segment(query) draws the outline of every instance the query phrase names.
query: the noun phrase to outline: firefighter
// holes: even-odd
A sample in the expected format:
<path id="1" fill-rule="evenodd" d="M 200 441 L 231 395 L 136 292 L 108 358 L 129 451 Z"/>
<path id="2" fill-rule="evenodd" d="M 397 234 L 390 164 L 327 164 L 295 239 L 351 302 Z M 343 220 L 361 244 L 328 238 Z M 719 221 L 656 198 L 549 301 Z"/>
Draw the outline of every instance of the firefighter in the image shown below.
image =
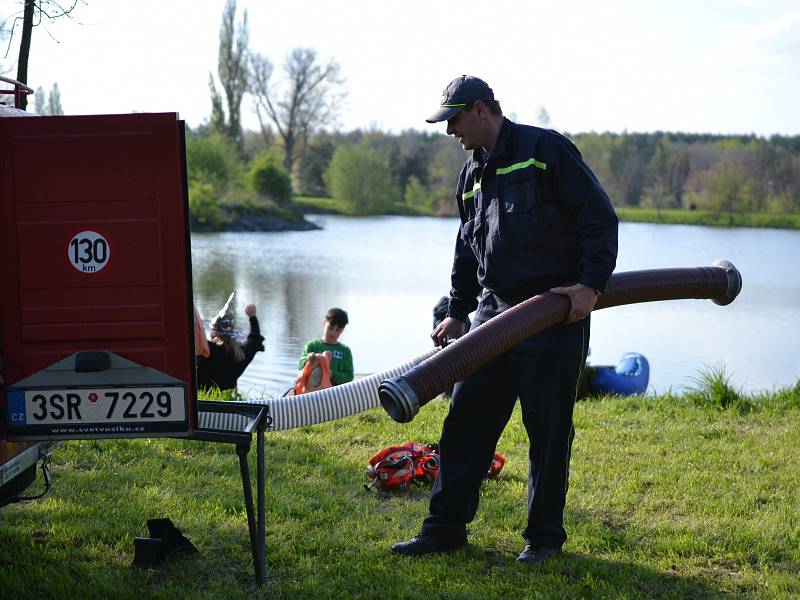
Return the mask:
<path id="1" fill-rule="evenodd" d="M 498 440 L 519 397 L 529 443 L 528 520 L 523 534 L 526 544 L 517 561 L 539 563 L 559 554 L 567 536 L 563 524 L 573 426 L 572 416 L 579 376 L 586 358 L 589 341 L 589 315 L 616 263 L 618 221 L 609 199 L 574 145 L 555 131 L 517 124 L 505 118 L 491 88 L 482 79 L 464 75 L 453 80 L 445 89 L 440 108 L 427 121 L 431 123 L 447 121 L 447 129 L 471 154 L 460 173 L 457 188 L 457 204 L 461 222 L 456 240 L 447 315 L 430 335 L 437 344 L 462 335 L 467 315 L 477 308 L 473 328 L 532 296 L 547 291 L 568 296 L 572 306 L 566 321 L 528 338 L 455 385 L 449 412 L 440 437 L 441 466 L 430 497 L 429 511 L 416 538 L 393 545 L 392 552 L 403 555 L 419 555 L 452 550 L 467 545 L 467 525 L 473 519 L 478 507 L 480 485 L 490 464 Z"/>

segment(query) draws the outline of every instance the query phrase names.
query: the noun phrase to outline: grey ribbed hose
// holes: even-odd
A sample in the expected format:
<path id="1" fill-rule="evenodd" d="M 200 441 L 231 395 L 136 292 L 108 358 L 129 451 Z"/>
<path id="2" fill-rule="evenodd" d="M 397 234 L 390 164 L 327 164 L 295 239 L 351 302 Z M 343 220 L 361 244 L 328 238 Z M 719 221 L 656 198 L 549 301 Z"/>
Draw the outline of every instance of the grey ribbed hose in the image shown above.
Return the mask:
<path id="1" fill-rule="evenodd" d="M 385 371 L 341 385 L 300 395 L 283 397 L 272 400 L 247 400 L 251 403 L 269 405 L 269 416 L 271 420 L 270 430 L 286 430 L 316 424 L 341 418 L 379 406 L 378 388 L 381 381 L 401 375 L 417 364 L 436 354 L 440 349 L 435 348 L 412 360 Z M 204 413 L 202 426 L 209 428 L 236 429 L 241 427 L 246 417 L 234 414 L 214 413 Z"/>
<path id="2" fill-rule="evenodd" d="M 397 422 L 408 422 L 415 416 L 420 407 L 457 381 L 474 371 L 528 337 L 565 320 L 571 310 L 568 297 L 547 292 L 528 299 L 475 328 L 433 356 L 420 362 L 402 375 L 383 381 L 379 388 L 380 402 L 388 414 Z M 742 282 L 740 272 L 728 261 L 717 261 L 710 267 L 661 269 L 625 272 L 612 275 L 606 285 L 605 293 L 600 296 L 594 310 L 615 306 L 653 301 L 693 298 L 711 299 L 717 304 L 726 305 L 733 301 L 741 289 Z"/>

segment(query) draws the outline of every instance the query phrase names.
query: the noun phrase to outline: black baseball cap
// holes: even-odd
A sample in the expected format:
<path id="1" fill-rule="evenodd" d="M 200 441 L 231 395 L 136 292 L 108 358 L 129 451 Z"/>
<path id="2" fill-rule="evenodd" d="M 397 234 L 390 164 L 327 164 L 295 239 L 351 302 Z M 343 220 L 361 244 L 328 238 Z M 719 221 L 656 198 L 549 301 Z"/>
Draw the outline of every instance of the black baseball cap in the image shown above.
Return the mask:
<path id="1" fill-rule="evenodd" d="M 469 104 L 476 101 L 494 101 L 494 95 L 492 90 L 485 81 L 473 76 L 462 75 L 449 83 L 443 93 L 440 108 L 430 117 L 426 120 L 429 124 L 447 120 L 456 114 Z"/>

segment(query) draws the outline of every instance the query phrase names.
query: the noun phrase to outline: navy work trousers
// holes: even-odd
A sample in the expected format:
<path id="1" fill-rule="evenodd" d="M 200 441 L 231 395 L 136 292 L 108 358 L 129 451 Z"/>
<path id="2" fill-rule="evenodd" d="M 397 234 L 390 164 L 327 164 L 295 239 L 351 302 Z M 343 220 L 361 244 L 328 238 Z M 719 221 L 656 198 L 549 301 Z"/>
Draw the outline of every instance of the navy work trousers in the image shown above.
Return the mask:
<path id="1" fill-rule="evenodd" d="M 516 400 L 520 399 L 523 422 L 529 438 L 528 521 L 523 536 L 534 547 L 560 548 L 566 540 L 563 518 L 567 487 L 571 445 L 574 434 L 572 417 L 578 381 L 588 352 L 590 322 L 588 317 L 574 324 L 554 326 L 532 336 L 456 384 L 440 440 L 441 466 L 430 497 L 429 514 L 424 521 L 420 534 L 438 538 L 465 539 L 467 525 L 474 517 L 478 507 L 480 486 L 488 471 L 497 442 L 512 413 Z"/>

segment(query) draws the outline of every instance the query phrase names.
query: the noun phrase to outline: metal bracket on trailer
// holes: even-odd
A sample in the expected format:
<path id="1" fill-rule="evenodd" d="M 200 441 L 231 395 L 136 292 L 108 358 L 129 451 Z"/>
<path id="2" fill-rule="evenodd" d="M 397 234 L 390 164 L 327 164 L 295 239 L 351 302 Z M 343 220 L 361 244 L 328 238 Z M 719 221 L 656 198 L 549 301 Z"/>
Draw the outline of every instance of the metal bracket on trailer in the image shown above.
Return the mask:
<path id="1" fill-rule="evenodd" d="M 264 585 L 266 578 L 265 540 L 265 456 L 264 433 L 271 423 L 271 419 L 268 413 L 270 405 L 228 401 L 207 401 L 199 400 L 197 404 L 198 408 L 198 428 L 191 432 L 188 439 L 202 441 L 234 444 L 239 463 L 247 515 L 251 547 L 257 586 Z M 257 447 L 256 493 L 257 503 L 254 508 L 251 478 L 250 477 L 248 456 L 254 431 L 256 433 Z"/>
<path id="2" fill-rule="evenodd" d="M 39 442 L 27 448 L 0 466 L 0 507 L 9 504 L 38 499 L 44 496 L 51 488 L 50 477 L 50 468 L 51 450 L 55 443 Z M 45 486 L 42 492 L 33 496 L 24 496 L 18 495 L 35 480 L 35 467 L 40 459 L 42 463 L 42 470 L 45 481 Z M 29 474 L 25 474 L 29 470 Z"/>

